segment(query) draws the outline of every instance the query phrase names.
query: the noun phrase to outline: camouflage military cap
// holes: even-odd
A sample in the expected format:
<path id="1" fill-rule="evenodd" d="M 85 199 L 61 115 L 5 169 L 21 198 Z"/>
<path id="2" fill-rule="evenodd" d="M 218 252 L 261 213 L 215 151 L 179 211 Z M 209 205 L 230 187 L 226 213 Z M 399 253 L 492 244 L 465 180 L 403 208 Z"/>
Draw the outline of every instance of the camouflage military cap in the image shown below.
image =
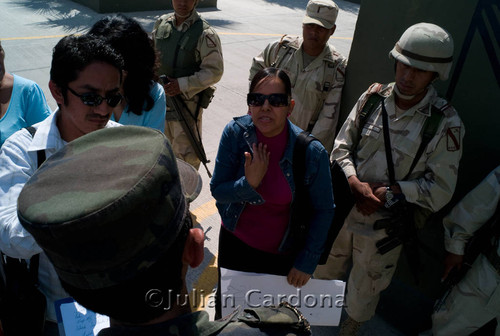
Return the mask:
<path id="1" fill-rule="evenodd" d="M 112 286 L 129 279 L 138 273 L 149 268 L 171 246 L 184 224 L 188 212 L 179 173 L 188 181 L 201 181 L 196 170 L 184 163 L 178 168 L 171 146 L 163 133 L 149 128 L 133 126 L 124 126 L 99 130 L 78 138 L 47 159 L 25 185 L 18 199 L 18 216 L 21 223 L 32 235 L 51 260 L 62 281 L 80 289 L 97 289 Z"/>
<path id="2" fill-rule="evenodd" d="M 306 15 L 303 20 L 303 24 L 315 24 L 327 29 L 331 29 L 335 24 L 338 15 L 339 9 L 337 5 L 333 1 L 329 0 L 310 0 L 307 5 L 306 10 Z"/>

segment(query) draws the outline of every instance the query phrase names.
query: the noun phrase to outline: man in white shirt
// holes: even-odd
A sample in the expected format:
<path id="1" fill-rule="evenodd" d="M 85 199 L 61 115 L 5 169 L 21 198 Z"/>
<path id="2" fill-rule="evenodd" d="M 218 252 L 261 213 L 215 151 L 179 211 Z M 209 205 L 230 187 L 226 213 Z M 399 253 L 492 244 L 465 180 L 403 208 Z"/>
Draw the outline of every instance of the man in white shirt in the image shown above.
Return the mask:
<path id="1" fill-rule="evenodd" d="M 33 126 L 34 130 L 22 129 L 7 139 L 1 149 L 0 156 L 0 249 L 6 255 L 13 258 L 29 259 L 40 252 L 38 275 L 40 289 L 47 299 L 46 328 L 54 330 L 48 334 L 57 334 L 57 328 L 51 322 L 56 322 L 54 301 L 68 296 L 62 288 L 52 265 L 30 234 L 20 224 L 17 213 L 17 198 L 23 187 L 42 162 L 38 162 L 38 152 L 44 153 L 47 159 L 67 143 L 93 131 L 107 127 L 114 127 L 120 125 L 109 120 L 114 107 L 119 104 L 122 98 L 119 92 L 122 79 L 123 60 L 120 55 L 96 37 L 84 36 L 68 36 L 61 39 L 54 49 L 50 74 L 49 88 L 58 105 L 58 110 L 43 121 Z"/>

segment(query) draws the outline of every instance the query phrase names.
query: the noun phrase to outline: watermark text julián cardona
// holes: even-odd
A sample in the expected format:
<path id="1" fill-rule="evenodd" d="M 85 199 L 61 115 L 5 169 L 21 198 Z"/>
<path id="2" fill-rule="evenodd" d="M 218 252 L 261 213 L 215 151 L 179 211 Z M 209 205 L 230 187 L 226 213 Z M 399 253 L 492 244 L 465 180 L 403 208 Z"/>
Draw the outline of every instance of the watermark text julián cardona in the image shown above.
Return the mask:
<path id="1" fill-rule="evenodd" d="M 235 294 L 223 294 L 221 300 L 223 308 L 235 308 L 243 301 L 243 305 L 253 308 L 277 306 L 280 302 L 285 301 L 298 308 L 340 308 L 343 306 L 344 296 L 340 294 L 333 296 L 330 294 L 303 294 L 301 289 L 297 288 L 295 293 L 291 294 L 267 294 L 258 289 L 251 289 L 243 293 Z M 180 306 L 190 305 L 195 308 L 215 308 L 215 289 L 211 292 L 207 294 L 205 290 L 198 290 L 195 288 L 188 294 L 174 294 L 170 289 L 166 294 L 158 289 L 151 289 L 146 293 L 145 298 L 146 303 L 152 307 L 161 307 L 168 311 L 174 304 Z"/>

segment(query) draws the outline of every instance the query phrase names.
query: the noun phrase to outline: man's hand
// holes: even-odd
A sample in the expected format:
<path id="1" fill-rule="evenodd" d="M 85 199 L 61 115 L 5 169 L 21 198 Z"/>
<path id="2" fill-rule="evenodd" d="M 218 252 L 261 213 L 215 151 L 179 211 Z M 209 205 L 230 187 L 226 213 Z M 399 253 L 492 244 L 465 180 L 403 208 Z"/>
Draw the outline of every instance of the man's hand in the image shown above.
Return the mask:
<path id="1" fill-rule="evenodd" d="M 169 81 L 168 83 L 164 84 L 164 88 L 165 92 L 168 96 L 175 96 L 181 93 L 179 86 L 178 80 L 174 78 L 168 77 L 167 77 Z"/>
<path id="2" fill-rule="evenodd" d="M 355 175 L 351 175 L 348 179 L 349 184 L 352 191 L 356 200 L 356 207 L 362 214 L 366 216 L 371 214 L 378 210 L 384 204 L 373 192 L 372 187 L 369 183 L 361 182 Z"/>
<path id="3" fill-rule="evenodd" d="M 287 277 L 287 280 L 289 284 L 297 288 L 299 288 L 307 284 L 307 283 L 311 277 L 311 275 L 298 270 L 299 269 L 293 268 L 292 268 L 289 273 Z"/>
<path id="4" fill-rule="evenodd" d="M 370 186 L 374 195 L 382 202 L 385 203 L 386 201 L 386 197 L 385 197 L 387 190 L 385 184 L 381 183 L 369 183 Z"/>
<path id="5" fill-rule="evenodd" d="M 244 170 L 245 168 L 245 176 L 249 184 L 255 189 L 259 186 L 261 182 L 267 171 L 268 166 L 269 162 L 270 152 L 267 151 L 267 145 L 263 145 L 262 143 L 257 144 L 259 145 L 254 144 L 252 145 L 253 153 L 253 159 L 250 153 L 246 152 L 244 153 L 245 157 Z"/>
<path id="6" fill-rule="evenodd" d="M 459 255 L 452 253 L 448 252 L 445 258 L 444 263 L 444 272 L 441 281 L 444 281 L 448 276 L 450 272 L 453 268 L 457 268 L 459 270 L 462 266 L 464 256 L 463 255 Z"/>

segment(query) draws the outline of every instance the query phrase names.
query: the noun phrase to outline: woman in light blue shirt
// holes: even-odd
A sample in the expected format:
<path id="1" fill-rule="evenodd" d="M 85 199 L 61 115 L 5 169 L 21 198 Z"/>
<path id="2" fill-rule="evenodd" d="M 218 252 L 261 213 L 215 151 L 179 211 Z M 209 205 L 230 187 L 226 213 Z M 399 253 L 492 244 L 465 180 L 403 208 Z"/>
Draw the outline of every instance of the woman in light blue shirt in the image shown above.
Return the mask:
<path id="1" fill-rule="evenodd" d="M 0 147 L 7 138 L 15 132 L 24 127 L 28 127 L 45 119 L 51 112 L 41 88 L 35 82 L 13 74 L 6 73 L 4 64 L 5 52 L 0 42 Z"/>
<path id="2" fill-rule="evenodd" d="M 125 125 L 145 126 L 157 129 L 163 132 L 165 124 L 166 102 L 163 86 L 156 82 L 157 78 L 156 71 L 158 64 L 158 58 L 152 42 L 147 33 L 136 20 L 120 14 L 106 16 L 93 25 L 88 34 L 99 36 L 108 42 L 115 50 L 121 54 L 124 60 L 124 78 L 121 92 L 125 99 L 114 110 L 111 119 Z"/>

